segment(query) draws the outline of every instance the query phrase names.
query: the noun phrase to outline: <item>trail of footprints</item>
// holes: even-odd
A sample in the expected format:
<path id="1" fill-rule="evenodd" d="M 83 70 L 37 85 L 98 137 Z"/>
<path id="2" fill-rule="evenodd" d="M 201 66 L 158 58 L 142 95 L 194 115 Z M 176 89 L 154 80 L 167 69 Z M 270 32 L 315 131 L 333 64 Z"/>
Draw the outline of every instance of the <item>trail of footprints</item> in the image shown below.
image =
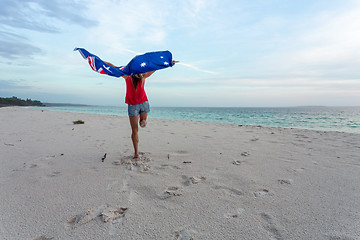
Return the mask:
<path id="1" fill-rule="evenodd" d="M 206 178 L 202 176 L 187 176 L 183 175 L 181 185 L 166 187 L 162 192 L 158 194 L 159 199 L 164 200 L 175 197 L 179 197 L 183 195 L 185 191 L 184 188 L 206 181 Z M 119 161 L 112 163 L 116 165 L 125 165 L 129 171 L 130 170 L 145 172 L 149 172 L 151 168 L 150 163 L 151 159 L 142 153 L 139 159 L 132 159 L 132 157 L 124 157 Z M 265 230 L 267 230 L 272 237 L 279 240 L 281 237 L 280 232 L 269 215 L 262 213 L 260 215 L 260 221 Z M 195 239 L 196 231 L 192 229 L 182 229 L 184 230 L 175 231 L 173 235 L 173 239 Z M 212 188 L 216 190 L 220 190 L 224 191 L 228 194 L 235 196 L 244 196 L 243 192 L 237 189 L 224 186 L 215 185 Z M 234 210 L 224 214 L 224 218 L 228 219 L 232 219 L 240 217 L 245 212 L 245 208 L 235 208 Z M 272 193 L 267 189 L 260 189 L 252 193 L 255 198 L 260 198 Z M 183 156 L 189 153 L 185 151 L 178 151 L 168 155 L 168 159 L 172 156 L 182 155 Z M 279 179 L 279 184 L 292 184 L 292 179 Z M 182 168 L 167 164 L 163 164 L 159 169 L 165 169 L 165 167 L 171 167 L 174 169 L 180 169 Z M 248 157 L 251 153 L 245 152 L 241 153 L 241 157 Z M 116 181 L 108 185 L 108 189 L 111 189 L 113 185 L 118 184 L 118 182 Z M 125 182 L 124 188 L 128 189 L 128 181 Z M 233 163 L 237 165 L 247 161 L 242 160 L 239 164 Z M 99 213 L 94 215 L 99 216 Z"/>
<path id="2" fill-rule="evenodd" d="M 12 170 L 13 172 L 24 171 L 34 171 L 39 169 L 49 171 L 41 178 L 50 178 L 57 177 L 61 175 L 61 171 L 54 170 L 52 166 L 54 165 L 54 160 L 59 157 L 61 157 L 65 154 L 61 154 L 57 155 L 47 155 L 41 156 L 33 160 L 26 163 L 23 163 L 21 167 L 16 168 Z M 47 170 L 51 169 L 50 170 L 50 171 Z"/>
<path id="3" fill-rule="evenodd" d="M 123 220 L 128 209 L 127 207 L 114 207 L 106 204 L 96 208 L 92 208 L 84 211 L 74 216 L 66 222 L 65 226 L 71 229 L 75 229 L 92 221 L 102 222 L 104 223 L 111 224 L 109 235 L 115 235 Z M 184 188 L 206 181 L 206 178 L 202 176 L 188 176 L 182 175 L 183 180 L 180 186 L 167 186 L 158 196 L 160 199 L 165 200 L 169 198 L 182 196 L 184 193 Z M 147 173 L 151 172 L 151 168 L 150 164 L 151 160 L 146 153 L 141 153 L 139 158 L 133 160 L 132 156 L 127 156 L 122 158 L 118 161 L 113 162 L 114 165 L 123 165 L 129 170 L 143 173 Z M 281 235 L 279 230 L 271 216 L 265 213 L 261 213 L 259 216 L 260 221 L 265 230 L 267 230 L 272 237 L 276 239 L 281 239 Z M 192 229 L 182 229 L 173 233 L 173 239 L 195 239 L 196 231 Z M 242 196 L 244 193 L 236 189 L 224 186 L 215 186 L 211 187 L 216 190 L 222 190 L 234 196 Z M 242 208 L 237 208 L 234 210 L 225 214 L 224 213 L 224 218 L 231 219 L 238 218 L 246 210 Z M 267 189 L 260 189 L 253 192 L 254 198 L 261 198 L 273 194 Z M 38 163 L 24 164 L 23 168 L 13 170 L 18 171 L 33 169 L 39 167 Z M 188 151 L 178 151 L 167 155 L 169 159 L 172 156 L 184 156 L 188 155 Z M 282 185 L 289 185 L 293 184 L 293 179 L 279 179 L 278 183 Z M 128 178 L 123 180 L 123 186 L 122 191 L 124 192 L 128 191 L 129 187 Z M 164 169 L 169 166 L 175 169 L 181 169 L 181 167 L 165 164 L 156 169 Z M 108 185 L 106 190 L 111 190 L 120 181 L 114 181 Z M 58 171 L 53 171 L 46 176 L 51 177 L 56 177 L 62 173 Z M 233 160 L 233 165 L 240 165 L 247 162 L 245 160 Z M 251 154 L 248 152 L 241 152 L 242 159 L 247 157 Z M 304 168 L 293 170 L 297 173 L 301 173 Z M 41 236 L 35 239 L 53 239 Z M 47 156 L 46 159 L 52 158 L 55 156 Z M 256 141 L 259 139 L 254 139 L 252 141 Z M 185 163 L 192 163 L 190 161 Z"/>
<path id="4" fill-rule="evenodd" d="M 96 208 L 89 209 L 84 211 L 68 220 L 66 224 L 67 228 L 75 229 L 89 222 L 94 221 L 111 224 L 110 235 L 114 235 L 120 227 L 123 220 L 128 209 L 127 207 L 114 207 L 107 205 L 103 205 Z M 174 197 L 179 197 L 183 195 L 186 187 L 198 184 L 206 180 L 206 178 L 202 176 L 187 176 L 183 175 L 181 184 L 177 186 L 167 186 L 162 192 L 158 194 L 159 199 L 164 200 Z M 151 169 L 150 164 L 151 160 L 146 153 L 142 153 L 138 159 L 134 159 L 130 156 L 123 157 L 120 161 L 113 162 L 114 165 L 123 165 L 129 170 L 144 173 L 149 173 Z M 275 239 L 281 239 L 280 231 L 271 216 L 265 213 L 261 213 L 259 216 L 259 220 L 265 230 Z M 197 232 L 192 229 L 182 229 L 173 233 L 173 239 L 195 239 Z M 220 190 L 224 191 L 228 194 L 235 196 L 244 196 L 243 192 L 237 189 L 224 186 L 215 185 L 211 187 L 216 190 Z M 245 212 L 245 208 L 235 208 L 234 210 L 224 214 L 224 218 L 229 219 L 233 219 L 238 218 Z M 273 194 L 266 188 L 254 191 L 253 194 L 254 198 L 261 198 Z M 126 193 L 129 189 L 129 180 L 127 177 L 123 181 L 122 191 Z M 290 185 L 293 183 L 293 179 L 279 179 L 277 183 L 284 185 Z M 189 153 L 185 151 L 178 151 L 167 156 L 181 155 L 185 156 Z M 115 185 L 119 184 L 119 181 L 114 181 L 108 184 L 107 190 L 111 190 Z M 162 164 L 160 169 L 170 166 L 174 169 L 180 169 L 182 168 L 166 164 Z M 239 165 L 247 161 L 244 160 L 240 161 L 238 160 L 232 163 L 236 165 Z M 251 154 L 247 152 L 242 152 L 241 156 L 246 158 Z M 304 169 L 296 169 L 295 172 L 302 172 Z M 58 172 L 54 172 L 51 175 L 57 176 Z M 131 190 L 129 194 L 131 195 Z"/>

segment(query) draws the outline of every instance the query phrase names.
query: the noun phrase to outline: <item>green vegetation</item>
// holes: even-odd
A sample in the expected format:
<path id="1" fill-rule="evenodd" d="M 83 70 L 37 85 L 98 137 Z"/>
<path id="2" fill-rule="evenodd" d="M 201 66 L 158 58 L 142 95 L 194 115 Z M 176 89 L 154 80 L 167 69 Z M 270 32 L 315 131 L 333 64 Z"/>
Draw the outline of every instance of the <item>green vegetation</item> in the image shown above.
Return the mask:
<path id="1" fill-rule="evenodd" d="M 0 96 L 0 107 L 3 106 L 45 106 L 44 104 L 37 100 L 26 99 L 26 100 L 21 99 L 14 96 L 10 98 L 1 98 Z"/>
<path id="2" fill-rule="evenodd" d="M 81 120 L 76 120 L 78 121 L 73 121 L 73 124 L 84 124 L 85 122 Z"/>

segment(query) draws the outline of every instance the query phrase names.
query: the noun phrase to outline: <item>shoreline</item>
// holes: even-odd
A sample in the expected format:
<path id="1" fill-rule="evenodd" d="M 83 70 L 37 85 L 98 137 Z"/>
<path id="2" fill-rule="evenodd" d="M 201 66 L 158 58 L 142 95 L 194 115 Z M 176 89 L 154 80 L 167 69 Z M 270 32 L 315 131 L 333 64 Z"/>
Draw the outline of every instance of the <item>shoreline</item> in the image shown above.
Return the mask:
<path id="1" fill-rule="evenodd" d="M 329 129 L 325 127 L 316 127 L 294 126 L 273 126 L 269 125 L 253 124 L 246 124 L 232 123 L 228 121 L 205 120 L 180 119 L 171 117 L 167 118 L 163 118 L 155 116 L 152 116 L 150 112 L 149 117 L 149 119 L 170 120 L 186 121 L 193 122 L 214 123 L 242 126 L 250 126 L 257 127 L 262 126 L 260 127 L 275 128 L 293 129 L 308 130 L 312 131 L 329 132 L 327 131 L 332 132 L 347 133 L 360 134 L 360 129 L 358 133 L 355 129 L 351 130 L 341 130 Z M 48 109 L 41 107 L 40 106 L 39 108 L 40 108 L 45 111 L 55 111 L 73 113 L 95 114 L 99 115 L 116 116 L 122 116 L 127 117 L 127 110 L 122 114 L 100 113 L 85 112 L 66 110 Z M 25 108 L 36 109 L 38 108 L 38 107 L 25 107 Z M 124 109 L 127 107 L 123 107 Z"/>
<path id="2" fill-rule="evenodd" d="M 0 109 L 2 139 L 0 165 L 1 196 L 0 238 L 9 239 L 112 239 L 116 238 L 133 239 L 231 239 L 240 237 L 246 239 L 356 239 L 360 237 L 360 201 L 360 135 L 355 133 L 235 125 L 181 120 L 151 119 L 145 129 L 139 129 L 141 158 L 134 161 L 128 117 L 122 116 L 47 111 L 18 107 Z M 82 119 L 86 124 L 75 125 L 71 122 Z"/>

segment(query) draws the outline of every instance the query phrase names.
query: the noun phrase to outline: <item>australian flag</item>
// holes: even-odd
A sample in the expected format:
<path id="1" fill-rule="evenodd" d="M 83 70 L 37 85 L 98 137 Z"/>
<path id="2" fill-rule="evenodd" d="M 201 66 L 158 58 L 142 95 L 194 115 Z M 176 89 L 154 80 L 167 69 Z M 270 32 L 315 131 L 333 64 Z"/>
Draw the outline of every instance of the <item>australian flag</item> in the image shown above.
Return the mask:
<path id="1" fill-rule="evenodd" d="M 83 58 L 87 60 L 90 66 L 94 71 L 111 76 L 118 77 L 125 75 L 137 74 L 142 73 L 149 72 L 162 69 L 173 66 L 174 64 L 172 59 L 172 55 L 170 51 L 164 51 L 150 52 L 140 55 L 135 56 L 126 66 L 115 67 L 110 65 L 106 62 L 102 60 L 97 56 L 93 54 L 82 48 L 75 48 L 74 51 L 78 50 L 83 57 Z"/>

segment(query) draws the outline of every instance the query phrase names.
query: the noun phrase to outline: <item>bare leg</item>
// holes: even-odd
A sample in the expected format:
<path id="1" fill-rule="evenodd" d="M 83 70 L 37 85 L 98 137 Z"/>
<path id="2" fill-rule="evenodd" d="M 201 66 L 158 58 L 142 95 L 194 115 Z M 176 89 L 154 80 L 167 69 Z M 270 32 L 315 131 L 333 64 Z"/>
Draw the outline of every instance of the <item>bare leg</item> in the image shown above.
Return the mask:
<path id="1" fill-rule="evenodd" d="M 138 158 L 139 156 L 138 145 L 139 141 L 138 132 L 138 128 L 139 116 L 133 117 L 134 116 L 129 116 L 130 123 L 132 131 L 132 135 L 131 136 L 135 153 L 134 154 L 134 158 Z"/>
<path id="2" fill-rule="evenodd" d="M 146 127 L 147 121 L 146 122 L 147 117 L 147 113 L 141 113 L 140 116 L 140 120 L 139 124 L 142 128 Z"/>

